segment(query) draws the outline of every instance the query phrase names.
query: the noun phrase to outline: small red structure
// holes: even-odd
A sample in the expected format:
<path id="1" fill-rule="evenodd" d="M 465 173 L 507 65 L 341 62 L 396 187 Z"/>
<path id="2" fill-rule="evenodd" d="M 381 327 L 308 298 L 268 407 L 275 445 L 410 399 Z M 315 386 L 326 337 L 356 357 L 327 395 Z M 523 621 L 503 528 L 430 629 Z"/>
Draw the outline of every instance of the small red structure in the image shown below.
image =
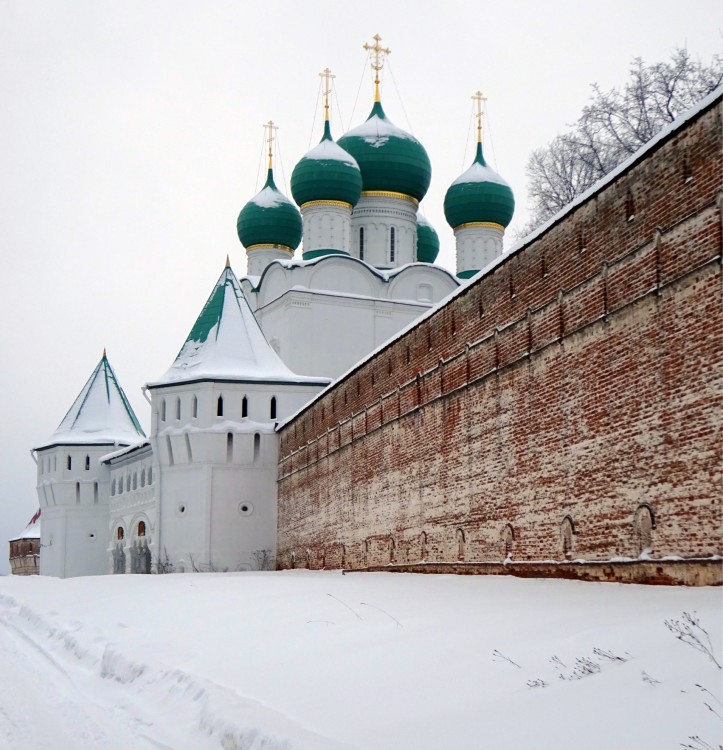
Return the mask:
<path id="1" fill-rule="evenodd" d="M 30 520 L 27 526 L 20 535 L 10 540 L 10 566 L 12 575 L 39 575 L 40 541 L 40 522 L 41 510 L 39 509 Z"/>

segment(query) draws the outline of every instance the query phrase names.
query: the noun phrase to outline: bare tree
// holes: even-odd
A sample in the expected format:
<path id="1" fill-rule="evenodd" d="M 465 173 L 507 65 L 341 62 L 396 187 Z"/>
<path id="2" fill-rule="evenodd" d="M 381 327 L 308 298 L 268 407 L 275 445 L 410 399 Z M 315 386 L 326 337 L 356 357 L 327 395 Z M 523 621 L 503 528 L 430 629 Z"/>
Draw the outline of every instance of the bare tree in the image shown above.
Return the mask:
<path id="1" fill-rule="evenodd" d="M 678 47 L 668 61 L 648 65 L 640 58 L 633 59 L 630 68 L 630 77 L 622 89 L 603 90 L 595 83 L 590 101 L 569 131 L 558 136 L 546 146 L 536 150 L 529 157 L 526 169 L 529 180 L 529 196 L 531 201 L 532 219 L 517 235 L 522 236 L 540 225 L 589 188 L 641 147 L 664 127 L 723 83 L 723 56 L 715 54 L 709 66 L 693 59 L 687 50 Z"/>

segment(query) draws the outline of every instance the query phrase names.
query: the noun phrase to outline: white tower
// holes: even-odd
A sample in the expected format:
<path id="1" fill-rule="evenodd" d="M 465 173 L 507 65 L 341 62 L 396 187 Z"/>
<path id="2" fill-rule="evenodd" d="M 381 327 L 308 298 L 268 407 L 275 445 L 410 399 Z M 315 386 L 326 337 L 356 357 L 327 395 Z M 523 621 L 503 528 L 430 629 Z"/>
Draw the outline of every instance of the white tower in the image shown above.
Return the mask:
<path id="1" fill-rule="evenodd" d="M 151 442 L 159 467 L 158 490 L 158 554 L 177 571 L 251 569 L 274 559 L 276 548 L 276 495 L 277 447 L 276 423 L 295 412 L 330 380 L 295 375 L 283 364 L 264 337 L 228 263 L 173 364 L 161 379 L 147 385 L 152 395 L 152 417 Z"/>
<path id="2" fill-rule="evenodd" d="M 119 447 L 133 444 L 146 437 L 109 363 L 104 350 L 102 358 L 59 426 L 50 438 L 33 450 L 37 466 L 37 491 L 42 514 L 40 574 L 64 578 L 83 575 L 95 575 L 107 572 L 107 552 L 106 547 L 109 509 L 109 471 L 98 459 Z"/>

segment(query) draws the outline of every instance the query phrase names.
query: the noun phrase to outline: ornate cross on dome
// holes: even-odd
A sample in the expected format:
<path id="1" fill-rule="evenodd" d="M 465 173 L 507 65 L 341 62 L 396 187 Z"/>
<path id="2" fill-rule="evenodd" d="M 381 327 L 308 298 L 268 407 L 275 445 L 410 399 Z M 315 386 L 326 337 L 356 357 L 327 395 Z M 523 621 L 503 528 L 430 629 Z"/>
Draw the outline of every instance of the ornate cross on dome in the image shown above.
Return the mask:
<path id="1" fill-rule="evenodd" d="M 477 103 L 477 111 L 476 115 L 477 121 L 477 142 L 482 144 L 482 130 L 483 106 L 487 99 L 479 89 L 471 98 Z"/>
<path id="2" fill-rule="evenodd" d="M 332 74 L 330 69 L 327 67 L 318 75 L 324 80 L 324 89 L 323 93 L 324 97 L 325 121 L 329 121 L 329 96 L 331 92 L 331 80 L 335 78 L 336 76 Z"/>
<path id="3" fill-rule="evenodd" d="M 375 85 L 375 101 L 380 101 L 379 84 L 380 86 L 379 72 L 383 67 L 385 57 L 391 53 L 391 49 L 381 47 L 380 43 L 381 39 L 380 35 L 375 34 L 373 38 L 375 44 L 371 45 L 366 42 L 363 46 L 364 49 L 371 53 L 371 66 L 375 73 L 374 83 Z"/>
<path id="4" fill-rule="evenodd" d="M 272 170 L 273 164 L 273 151 L 272 146 L 274 139 L 275 141 L 274 131 L 278 130 L 278 126 L 275 125 L 272 120 L 270 120 L 263 125 L 268 143 L 268 168 Z"/>

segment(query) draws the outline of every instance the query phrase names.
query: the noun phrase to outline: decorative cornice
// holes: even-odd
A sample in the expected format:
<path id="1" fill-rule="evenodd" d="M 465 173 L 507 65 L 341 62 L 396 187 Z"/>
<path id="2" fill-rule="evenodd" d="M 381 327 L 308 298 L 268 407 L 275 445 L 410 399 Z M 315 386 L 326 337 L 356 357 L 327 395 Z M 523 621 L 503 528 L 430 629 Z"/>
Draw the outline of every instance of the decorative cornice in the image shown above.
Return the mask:
<path id="1" fill-rule="evenodd" d="M 353 208 L 352 204 L 344 201 L 332 200 L 313 200 L 301 204 L 300 209 L 302 211 L 307 208 L 321 206 L 343 207 L 350 210 Z"/>
<path id="2" fill-rule="evenodd" d="M 362 191 L 362 197 L 381 197 L 392 198 L 407 201 L 418 207 L 419 201 L 412 196 L 400 192 L 377 190 L 371 190 L 367 191 Z"/>
<path id="3" fill-rule="evenodd" d="M 469 222 L 456 226 L 453 231 L 456 232 L 461 229 L 474 228 L 492 228 L 497 229 L 504 232 L 505 228 L 503 225 L 497 223 L 491 222 Z"/>
<path id="4" fill-rule="evenodd" d="M 245 248 L 247 253 L 257 250 L 266 249 L 272 249 L 284 251 L 289 253 L 293 255 L 294 249 L 288 246 L 276 244 L 270 244 L 265 243 L 261 244 L 256 244 Z"/>

